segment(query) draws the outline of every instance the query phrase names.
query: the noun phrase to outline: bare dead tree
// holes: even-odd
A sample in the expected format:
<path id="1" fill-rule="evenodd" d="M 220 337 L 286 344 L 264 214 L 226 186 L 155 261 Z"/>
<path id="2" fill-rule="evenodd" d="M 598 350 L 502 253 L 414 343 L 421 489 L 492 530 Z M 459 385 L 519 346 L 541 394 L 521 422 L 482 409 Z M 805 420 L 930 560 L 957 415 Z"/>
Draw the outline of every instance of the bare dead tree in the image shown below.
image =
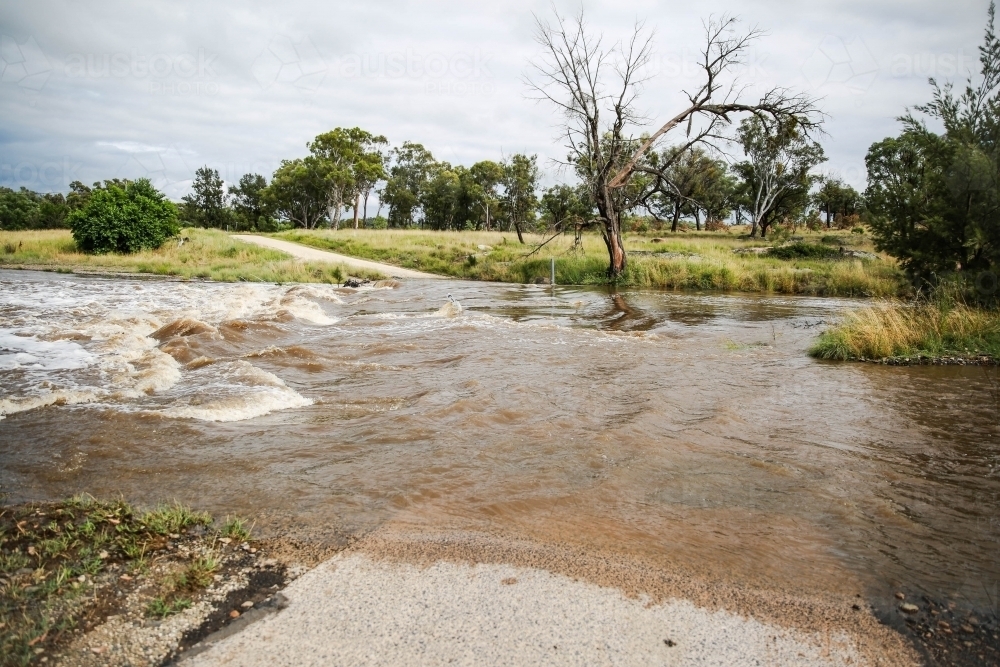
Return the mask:
<path id="1" fill-rule="evenodd" d="M 632 135 L 644 121 L 635 108 L 638 95 L 646 79 L 641 72 L 651 59 L 651 34 L 637 23 L 630 38 L 608 49 L 602 48 L 602 36 L 589 33 L 582 11 L 569 20 L 556 13 L 553 25 L 538 19 L 536 39 L 546 52 L 543 62 L 533 64 L 528 84 L 541 98 L 554 104 L 564 114 L 563 135 L 569 154 L 567 161 L 588 186 L 599 217 L 610 260 L 609 275 L 614 278 L 625 270 L 626 258 L 621 236 L 621 215 L 630 205 L 642 203 L 644 196 L 627 195 L 628 184 L 637 172 L 651 176 L 650 183 L 662 186 L 668 182 L 665 173 L 671 162 L 653 165 L 642 159 L 674 129 L 687 126 L 678 156 L 697 144 L 730 141 L 724 133 L 739 113 L 765 116 L 782 123 L 792 119 L 805 134 L 818 129 L 822 119 L 812 99 L 781 88 L 773 88 L 754 101 L 747 100 L 749 88 L 739 84 L 733 72 L 743 63 L 750 45 L 764 34 L 755 27 L 742 34 L 736 32 L 737 19 L 725 16 L 704 23 L 705 44 L 699 64 L 705 81 L 695 93 L 684 92 L 690 104 L 652 134 L 638 142 Z"/>
<path id="2" fill-rule="evenodd" d="M 582 12 L 569 21 L 557 13 L 554 26 L 537 19 L 537 40 L 546 52 L 544 61 L 535 64 L 528 84 L 540 97 L 556 105 L 564 114 L 563 136 L 569 155 L 567 162 L 586 183 L 602 224 L 602 234 L 609 253 L 611 276 L 617 276 L 624 271 L 626 259 L 621 234 L 622 193 L 610 187 L 610 181 L 634 147 L 628 131 L 641 121 L 634 108 L 639 86 L 642 82 L 640 71 L 650 61 L 652 36 L 637 24 L 630 40 L 604 49 L 602 38 L 588 33 Z M 606 122 L 602 116 L 606 111 L 609 115 Z"/>

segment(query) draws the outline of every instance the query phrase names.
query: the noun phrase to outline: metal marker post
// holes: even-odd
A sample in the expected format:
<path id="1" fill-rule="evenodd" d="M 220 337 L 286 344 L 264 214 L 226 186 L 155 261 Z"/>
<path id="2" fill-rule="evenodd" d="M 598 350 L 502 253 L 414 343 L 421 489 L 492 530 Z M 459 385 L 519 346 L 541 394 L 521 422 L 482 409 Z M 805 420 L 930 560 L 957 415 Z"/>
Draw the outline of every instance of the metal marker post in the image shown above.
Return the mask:
<path id="1" fill-rule="evenodd" d="M 555 261 L 554 257 L 552 258 L 551 259 L 551 273 L 550 284 L 555 287 Z"/>

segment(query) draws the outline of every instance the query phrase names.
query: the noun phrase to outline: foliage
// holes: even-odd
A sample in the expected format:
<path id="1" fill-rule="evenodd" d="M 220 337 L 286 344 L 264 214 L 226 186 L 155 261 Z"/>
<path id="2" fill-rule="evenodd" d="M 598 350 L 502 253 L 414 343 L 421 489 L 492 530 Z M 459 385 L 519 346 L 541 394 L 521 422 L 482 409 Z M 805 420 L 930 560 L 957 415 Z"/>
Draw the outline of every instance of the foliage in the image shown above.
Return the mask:
<path id="1" fill-rule="evenodd" d="M 819 244 L 799 242 L 772 248 L 768 253 L 768 256 L 787 260 L 808 258 L 819 259 L 837 257 L 841 254 L 836 250 L 824 245 Z"/>
<path id="2" fill-rule="evenodd" d="M 850 216 L 856 214 L 861 209 L 861 196 L 853 187 L 845 184 L 842 180 L 834 178 L 822 178 L 821 186 L 812 198 L 812 203 L 824 214 L 826 227 L 830 228 L 835 216 Z"/>
<path id="3" fill-rule="evenodd" d="M 536 155 L 515 154 L 502 163 L 502 179 L 504 194 L 501 203 L 504 214 L 517 233 L 518 239 L 523 244 L 523 233 L 525 229 L 534 226 L 535 212 L 538 205 L 536 194 L 539 175 Z"/>
<path id="4" fill-rule="evenodd" d="M 586 194 L 581 187 L 572 187 L 568 185 L 561 184 L 550 187 L 544 191 L 539 203 L 541 222 L 549 229 L 564 229 L 571 224 L 577 225 L 589 222 L 593 216 L 593 211 Z"/>
<path id="5" fill-rule="evenodd" d="M 742 121 L 737 131 L 737 139 L 747 158 L 733 167 L 743 180 L 751 219 L 751 236 L 755 236 L 759 228 L 762 239 L 771 225 L 787 220 L 801 218 L 809 201 L 809 192 L 817 177 L 811 175 L 811 169 L 826 160 L 822 147 L 808 136 L 794 119 L 787 122 L 775 122 L 754 114 Z"/>
<path id="6" fill-rule="evenodd" d="M 312 229 L 320 225 L 327 215 L 327 198 L 324 172 L 317 160 L 308 157 L 303 159 L 283 160 L 278 169 L 274 172 L 271 183 L 264 192 L 264 203 L 280 217 L 296 226 Z"/>
<path id="7" fill-rule="evenodd" d="M 645 161 L 657 173 L 657 177 L 641 200 L 644 207 L 657 219 L 668 216 L 671 220 L 671 231 L 676 233 L 681 216 L 694 216 L 697 230 L 701 229 L 702 213 L 706 222 L 720 220 L 728 216 L 733 206 L 737 184 L 724 161 L 714 157 L 705 149 L 699 146 L 688 148 L 679 145 L 666 147 L 661 151 L 651 151 Z"/>
<path id="8" fill-rule="evenodd" d="M 0 230 L 16 230 L 61 228 L 66 226 L 66 218 L 70 209 L 63 195 L 59 193 L 40 194 L 22 187 L 17 191 L 4 187 L 0 187 Z"/>
<path id="9" fill-rule="evenodd" d="M 195 176 L 192 183 L 192 194 L 182 197 L 181 213 L 184 222 L 191 225 L 203 227 L 225 228 L 233 223 L 232 211 L 228 208 L 224 183 L 217 170 L 211 168 L 206 165 L 196 170 Z"/>
<path id="10" fill-rule="evenodd" d="M 436 163 L 431 153 L 420 144 L 406 141 L 399 147 L 391 151 L 392 164 L 385 184 L 379 193 L 381 201 L 389 207 L 387 219 L 390 227 L 403 228 L 413 226 L 419 219 L 421 195 Z"/>
<path id="11" fill-rule="evenodd" d="M 84 206 L 70 214 L 69 221 L 77 246 L 86 253 L 131 253 L 158 248 L 178 231 L 176 207 L 154 188 L 147 178 L 121 185 L 113 184 L 96 190 L 92 193 Z"/>
<path id="12" fill-rule="evenodd" d="M 272 208 L 265 195 L 267 186 L 267 182 L 264 176 L 257 174 L 245 174 L 240 179 L 237 185 L 229 187 L 228 191 L 232 208 L 234 213 L 233 220 L 236 230 L 242 229 L 266 232 L 277 231 L 277 222 L 273 219 L 274 213 Z"/>
<path id="13" fill-rule="evenodd" d="M 956 96 L 951 83 L 942 85 L 932 79 L 933 101 L 915 109 L 943 125 L 944 133 L 934 132 L 910 113 L 901 118 L 903 133 L 873 144 L 866 157 L 869 181 L 865 196 L 870 217 L 869 224 L 877 247 L 895 256 L 916 284 L 935 286 L 953 273 L 969 285 L 984 275 L 995 276 L 1000 260 L 1000 166 L 1000 42 L 994 32 L 994 7 L 991 3 L 980 59 L 979 81 L 969 78 L 964 91 Z"/>
<path id="14" fill-rule="evenodd" d="M 847 312 L 834 328 L 822 334 L 809 353 L 819 358 L 840 360 L 897 358 L 901 357 L 934 358 L 945 356 L 969 357 L 984 355 L 1000 359 L 1000 312 L 969 307 L 960 303 L 939 300 L 915 305 L 897 302 L 884 302 Z"/>

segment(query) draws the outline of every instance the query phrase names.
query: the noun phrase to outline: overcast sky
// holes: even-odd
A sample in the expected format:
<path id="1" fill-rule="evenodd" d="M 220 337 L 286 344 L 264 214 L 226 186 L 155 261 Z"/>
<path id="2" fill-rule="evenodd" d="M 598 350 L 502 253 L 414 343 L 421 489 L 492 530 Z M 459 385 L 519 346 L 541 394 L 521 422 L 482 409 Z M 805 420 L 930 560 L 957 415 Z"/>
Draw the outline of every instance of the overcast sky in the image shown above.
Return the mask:
<path id="1" fill-rule="evenodd" d="M 251 171 L 270 175 L 282 159 L 302 156 L 311 137 L 335 127 L 360 127 L 384 135 L 396 146 L 404 140 L 421 142 L 439 159 L 466 165 L 516 152 L 538 153 L 548 183 L 563 179 L 548 160 L 562 156 L 554 109 L 531 99 L 523 80 L 530 62 L 542 53 L 533 39 L 534 16 L 552 17 L 549 1 L 520 0 L 496 3 L 377 1 L 192 2 L 0 0 L 0 185 L 64 192 L 72 180 L 148 176 L 175 200 L 187 192 L 195 168 L 208 163 L 230 182 Z M 679 91 L 696 80 L 692 65 L 701 43 L 701 20 L 726 11 L 769 31 L 756 45 L 739 76 L 752 87 L 783 85 L 823 98 L 821 107 L 828 117 L 823 143 L 829 159 L 822 169 L 864 187 L 864 154 L 871 143 L 898 131 L 895 119 L 908 106 L 928 100 L 927 76 L 958 79 L 975 66 L 988 6 L 984 0 L 877 0 L 792 2 L 775 0 L 701 2 L 605 0 L 583 4 L 590 23 L 610 42 L 628 35 L 637 19 L 654 31 L 655 60 L 640 105 L 655 125 L 681 109 Z M 559 11 L 574 13 L 581 5 L 556 0 Z"/>

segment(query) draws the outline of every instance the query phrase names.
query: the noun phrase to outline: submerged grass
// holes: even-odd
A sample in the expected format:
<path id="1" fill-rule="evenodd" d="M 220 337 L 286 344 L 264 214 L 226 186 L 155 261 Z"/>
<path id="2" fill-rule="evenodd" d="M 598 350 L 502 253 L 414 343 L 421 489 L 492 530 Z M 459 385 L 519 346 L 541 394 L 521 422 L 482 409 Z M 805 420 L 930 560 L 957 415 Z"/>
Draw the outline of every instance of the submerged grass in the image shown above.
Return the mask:
<path id="1" fill-rule="evenodd" d="M 845 313 L 840 323 L 830 330 L 823 333 L 810 351 L 811 355 L 818 358 L 843 360 L 860 359 L 879 359 L 909 357 L 936 359 L 943 357 L 973 358 L 985 356 L 1000 360 L 1000 311 L 975 308 L 962 304 L 935 303 L 909 304 L 894 301 L 886 301 Z"/>
<path id="2" fill-rule="evenodd" d="M 734 249 L 771 245 L 771 241 L 749 240 L 735 232 L 691 232 L 670 236 L 628 234 L 625 245 L 629 254 L 626 273 L 617 284 L 628 287 L 713 290 L 818 295 L 886 297 L 904 294 L 908 287 L 893 259 L 862 259 L 842 256 L 838 250 L 820 244 L 834 241 L 870 250 L 870 243 L 864 238 L 825 237 L 820 233 L 806 233 L 792 251 L 777 255 L 735 254 Z M 582 247 L 574 248 L 572 235 L 557 237 L 532 256 L 527 255 L 547 237 L 528 234 L 525 245 L 520 245 L 513 234 L 500 232 L 430 232 L 415 230 L 362 230 L 345 229 L 339 230 L 294 230 L 276 234 L 279 238 L 326 250 L 403 267 L 460 278 L 521 283 L 542 282 L 550 276 L 550 259 L 556 259 L 556 282 L 560 284 L 606 284 L 608 259 L 603 241 L 597 234 L 584 234 Z"/>
<path id="3" fill-rule="evenodd" d="M 95 583 L 109 568 L 124 569 L 135 574 L 147 571 L 151 556 L 182 534 L 212 524 L 212 517 L 173 503 L 142 512 L 122 500 L 98 501 L 89 496 L 79 496 L 59 503 L 0 507 L 0 665 L 26 665 L 41 653 L 67 637 L 92 602 Z M 160 583 L 160 594 L 146 610 L 149 615 L 162 617 L 180 611 L 190 605 L 193 595 L 210 584 L 220 563 L 211 555 L 193 561 L 177 574 Z"/>
<path id="4" fill-rule="evenodd" d="M 177 239 L 168 240 L 160 249 L 126 255 L 116 254 L 89 255 L 78 251 L 69 230 L 49 230 L 12 232 L 0 231 L 0 267 L 20 267 L 70 271 L 77 270 L 134 273 L 207 279 L 222 281 L 341 283 L 347 275 L 379 279 L 379 274 L 349 269 L 341 265 L 317 262 L 303 262 L 278 251 L 257 246 L 234 239 L 224 232 L 215 230 L 190 228 L 182 231 L 180 237 L 189 239 L 180 246 Z"/>

